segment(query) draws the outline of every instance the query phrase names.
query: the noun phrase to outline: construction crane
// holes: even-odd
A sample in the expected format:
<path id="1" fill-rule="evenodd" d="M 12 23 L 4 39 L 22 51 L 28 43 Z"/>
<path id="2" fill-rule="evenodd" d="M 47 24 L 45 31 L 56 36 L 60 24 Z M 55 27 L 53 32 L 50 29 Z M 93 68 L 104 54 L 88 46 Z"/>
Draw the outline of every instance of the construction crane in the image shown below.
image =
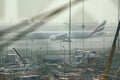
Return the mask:
<path id="1" fill-rule="evenodd" d="M 105 69 L 103 78 L 99 80 L 108 80 L 108 76 L 109 76 L 110 69 L 112 62 L 114 54 L 116 47 L 116 42 L 119 34 L 120 26 L 120 21 L 119 21 L 117 29 L 115 35 L 113 43 L 111 49 L 107 62 L 106 67 Z"/>
<path id="2" fill-rule="evenodd" d="M 13 49 L 19 57 L 23 64 L 26 64 L 25 60 L 23 58 L 15 48 L 13 48 Z"/>

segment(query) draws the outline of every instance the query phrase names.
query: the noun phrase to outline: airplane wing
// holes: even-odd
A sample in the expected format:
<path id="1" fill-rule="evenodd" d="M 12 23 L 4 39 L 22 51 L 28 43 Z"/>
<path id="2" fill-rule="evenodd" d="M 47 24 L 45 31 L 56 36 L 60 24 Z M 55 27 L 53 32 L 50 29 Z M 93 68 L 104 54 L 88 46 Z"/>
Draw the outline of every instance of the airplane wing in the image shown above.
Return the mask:
<path id="1" fill-rule="evenodd" d="M 88 36 L 88 37 L 92 37 L 93 35 L 97 35 L 103 33 L 104 27 L 106 23 L 106 20 L 105 20 L 95 28 Z"/>

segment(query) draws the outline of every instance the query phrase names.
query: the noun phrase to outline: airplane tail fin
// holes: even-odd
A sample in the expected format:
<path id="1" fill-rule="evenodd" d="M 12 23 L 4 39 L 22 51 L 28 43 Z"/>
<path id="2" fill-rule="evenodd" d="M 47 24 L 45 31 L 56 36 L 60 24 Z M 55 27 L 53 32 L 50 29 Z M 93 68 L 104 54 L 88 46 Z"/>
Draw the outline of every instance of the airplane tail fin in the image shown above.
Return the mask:
<path id="1" fill-rule="evenodd" d="M 89 37 L 91 37 L 93 34 L 98 33 L 103 31 L 106 23 L 106 20 L 105 20 L 95 28 L 88 36 Z"/>

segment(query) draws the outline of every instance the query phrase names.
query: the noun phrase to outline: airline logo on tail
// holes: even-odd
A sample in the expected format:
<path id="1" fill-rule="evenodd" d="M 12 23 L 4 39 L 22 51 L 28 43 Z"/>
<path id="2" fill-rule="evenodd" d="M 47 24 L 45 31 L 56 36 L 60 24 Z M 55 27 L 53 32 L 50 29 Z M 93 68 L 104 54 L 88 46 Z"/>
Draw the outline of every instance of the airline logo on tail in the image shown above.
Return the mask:
<path id="1" fill-rule="evenodd" d="M 92 33 L 91 33 L 87 36 L 90 37 L 94 34 L 98 32 L 102 32 L 104 29 L 105 23 L 106 25 L 106 20 L 104 21 L 95 28 Z"/>

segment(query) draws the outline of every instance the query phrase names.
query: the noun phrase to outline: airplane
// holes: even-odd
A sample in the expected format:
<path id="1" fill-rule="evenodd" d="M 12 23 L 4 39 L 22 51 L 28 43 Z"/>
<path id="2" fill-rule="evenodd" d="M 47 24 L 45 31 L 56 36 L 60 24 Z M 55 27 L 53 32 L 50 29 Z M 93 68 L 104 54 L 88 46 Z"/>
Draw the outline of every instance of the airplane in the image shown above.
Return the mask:
<path id="1" fill-rule="evenodd" d="M 65 42 L 69 41 L 69 32 L 67 31 L 41 31 L 37 32 L 33 32 L 29 33 L 26 35 L 28 38 L 35 39 L 48 39 L 52 41 L 58 40 L 62 40 L 63 42 L 67 41 Z M 106 21 L 105 19 L 102 23 L 98 24 L 96 28 L 92 31 L 71 31 L 71 39 L 85 39 L 93 37 L 96 37 L 101 35 L 104 34 L 103 29 L 104 31 L 104 27 L 106 23 Z"/>

